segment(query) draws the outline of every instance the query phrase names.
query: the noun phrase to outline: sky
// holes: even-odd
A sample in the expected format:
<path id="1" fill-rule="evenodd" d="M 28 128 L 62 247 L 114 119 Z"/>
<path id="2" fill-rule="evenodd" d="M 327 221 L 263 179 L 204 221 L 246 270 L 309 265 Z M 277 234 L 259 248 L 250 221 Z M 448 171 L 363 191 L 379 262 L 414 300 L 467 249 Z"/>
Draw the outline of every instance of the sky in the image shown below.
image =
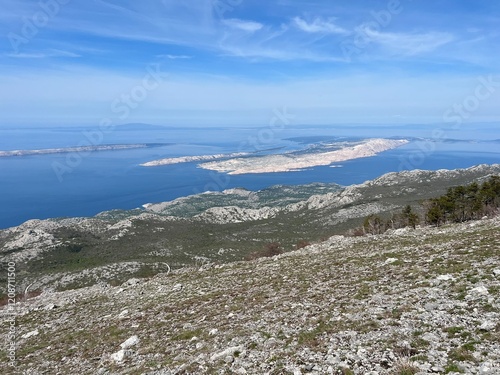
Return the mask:
<path id="1" fill-rule="evenodd" d="M 162 125 L 267 125 L 277 109 L 292 114 L 297 124 L 406 124 L 462 121 L 491 122 L 500 121 L 500 2 L 485 0 L 357 0 L 134 0 L 3 0 L 0 22 L 0 126 L 79 125 L 97 125 L 104 121 L 119 123 L 141 122 Z"/>

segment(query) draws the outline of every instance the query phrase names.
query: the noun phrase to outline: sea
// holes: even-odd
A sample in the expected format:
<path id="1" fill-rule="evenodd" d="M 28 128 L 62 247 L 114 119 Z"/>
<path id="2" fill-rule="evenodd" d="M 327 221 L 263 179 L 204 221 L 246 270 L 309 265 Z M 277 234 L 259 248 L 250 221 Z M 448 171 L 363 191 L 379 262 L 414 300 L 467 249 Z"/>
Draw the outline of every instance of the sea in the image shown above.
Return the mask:
<path id="1" fill-rule="evenodd" d="M 140 208 L 145 204 L 172 200 L 176 198 L 209 191 L 220 191 L 236 187 L 258 190 L 277 185 L 291 185 L 317 183 L 336 183 L 344 186 L 361 183 L 389 172 L 416 169 L 431 170 L 465 168 L 480 164 L 500 164 L 500 123 L 445 125 L 435 124 L 417 125 L 413 124 L 399 125 L 372 124 L 368 125 L 274 126 L 169 127 L 144 124 L 129 124 L 109 129 L 101 129 L 83 126 L 62 127 L 34 126 L 21 128 L 4 126 L 0 127 L 0 151 L 49 149 L 91 145 L 117 145 L 147 143 L 153 147 L 120 150 L 84 151 L 36 155 L 0 157 L 0 229 L 11 227 L 32 219 L 91 216 L 107 210 Z M 162 158 L 247 152 L 260 155 L 311 150 L 318 145 L 360 140 L 374 137 L 407 139 L 411 142 L 401 147 L 374 156 L 291 172 L 238 175 L 229 175 L 200 168 L 197 161 L 156 167 L 144 167 L 139 164 Z"/>

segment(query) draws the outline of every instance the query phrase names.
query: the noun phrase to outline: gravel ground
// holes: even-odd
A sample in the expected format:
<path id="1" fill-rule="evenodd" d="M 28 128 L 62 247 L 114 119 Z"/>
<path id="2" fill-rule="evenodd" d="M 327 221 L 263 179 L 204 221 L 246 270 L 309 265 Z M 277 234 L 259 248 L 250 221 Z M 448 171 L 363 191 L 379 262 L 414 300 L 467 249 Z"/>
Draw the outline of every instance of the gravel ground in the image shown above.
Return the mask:
<path id="1" fill-rule="evenodd" d="M 16 304 L 16 366 L 10 368 L 7 355 L 8 323 L 0 327 L 2 339 L 0 372 L 26 374 L 367 374 L 500 374 L 500 218 L 436 228 L 399 229 L 379 236 L 359 237 L 336 236 L 298 251 L 252 261 L 188 268 L 146 279 L 132 279 L 120 286 L 99 285 L 61 292 L 48 292 Z M 6 319 L 8 311 L 4 306 L 1 312 Z"/>

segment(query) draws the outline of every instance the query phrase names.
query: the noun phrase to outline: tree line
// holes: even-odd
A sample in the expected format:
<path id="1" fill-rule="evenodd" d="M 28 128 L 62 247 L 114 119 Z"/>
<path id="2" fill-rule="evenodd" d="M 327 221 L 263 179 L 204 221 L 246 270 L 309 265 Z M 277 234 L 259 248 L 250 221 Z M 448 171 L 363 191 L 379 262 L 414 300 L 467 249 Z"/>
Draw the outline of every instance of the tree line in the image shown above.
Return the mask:
<path id="1" fill-rule="evenodd" d="M 429 200 L 426 204 L 426 222 L 430 224 L 438 226 L 450 222 L 462 222 L 472 220 L 479 219 L 485 216 L 493 216 L 498 210 L 500 206 L 500 176 L 492 176 L 490 179 L 481 184 L 475 182 L 469 185 L 449 188 L 446 194 L 440 197 Z"/>
<path id="2" fill-rule="evenodd" d="M 479 219 L 485 216 L 495 216 L 500 210 L 500 176 L 492 176 L 486 181 L 480 184 L 475 182 L 465 186 L 460 186 L 449 188 L 445 194 L 439 197 L 427 200 L 422 203 L 423 209 L 421 214 L 416 213 L 410 205 L 406 205 L 400 212 L 393 213 L 387 220 L 377 215 L 370 215 L 365 218 L 362 227 L 356 228 L 353 232 L 354 235 L 374 234 L 381 234 L 390 229 L 395 229 L 407 227 L 415 228 L 420 222 L 425 222 L 426 224 L 438 226 L 448 223 L 454 222 L 456 223 Z"/>

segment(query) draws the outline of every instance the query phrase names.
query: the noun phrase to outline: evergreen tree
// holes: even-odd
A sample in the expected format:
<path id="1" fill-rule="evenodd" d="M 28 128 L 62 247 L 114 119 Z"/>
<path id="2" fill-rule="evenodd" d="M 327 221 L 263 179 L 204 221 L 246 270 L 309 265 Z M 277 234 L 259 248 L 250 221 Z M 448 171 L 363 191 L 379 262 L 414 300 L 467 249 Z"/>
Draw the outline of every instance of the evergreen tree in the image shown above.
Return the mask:
<path id="1" fill-rule="evenodd" d="M 459 186 L 448 189 L 446 194 L 438 198 L 431 199 L 427 203 L 427 210 L 425 216 L 427 223 L 435 225 L 440 225 L 449 221 L 458 222 L 462 222 L 479 218 L 485 215 L 493 215 L 499 210 L 500 204 L 500 176 L 492 176 L 491 178 L 480 185 L 475 182 L 465 186 Z M 408 215 L 408 206 L 402 213 Z"/>
<path id="2" fill-rule="evenodd" d="M 417 224 L 419 223 L 419 216 L 415 213 L 413 211 L 411 206 L 409 205 L 408 205 L 404 207 L 402 213 L 403 223 L 404 227 L 409 226 L 415 229 Z"/>

